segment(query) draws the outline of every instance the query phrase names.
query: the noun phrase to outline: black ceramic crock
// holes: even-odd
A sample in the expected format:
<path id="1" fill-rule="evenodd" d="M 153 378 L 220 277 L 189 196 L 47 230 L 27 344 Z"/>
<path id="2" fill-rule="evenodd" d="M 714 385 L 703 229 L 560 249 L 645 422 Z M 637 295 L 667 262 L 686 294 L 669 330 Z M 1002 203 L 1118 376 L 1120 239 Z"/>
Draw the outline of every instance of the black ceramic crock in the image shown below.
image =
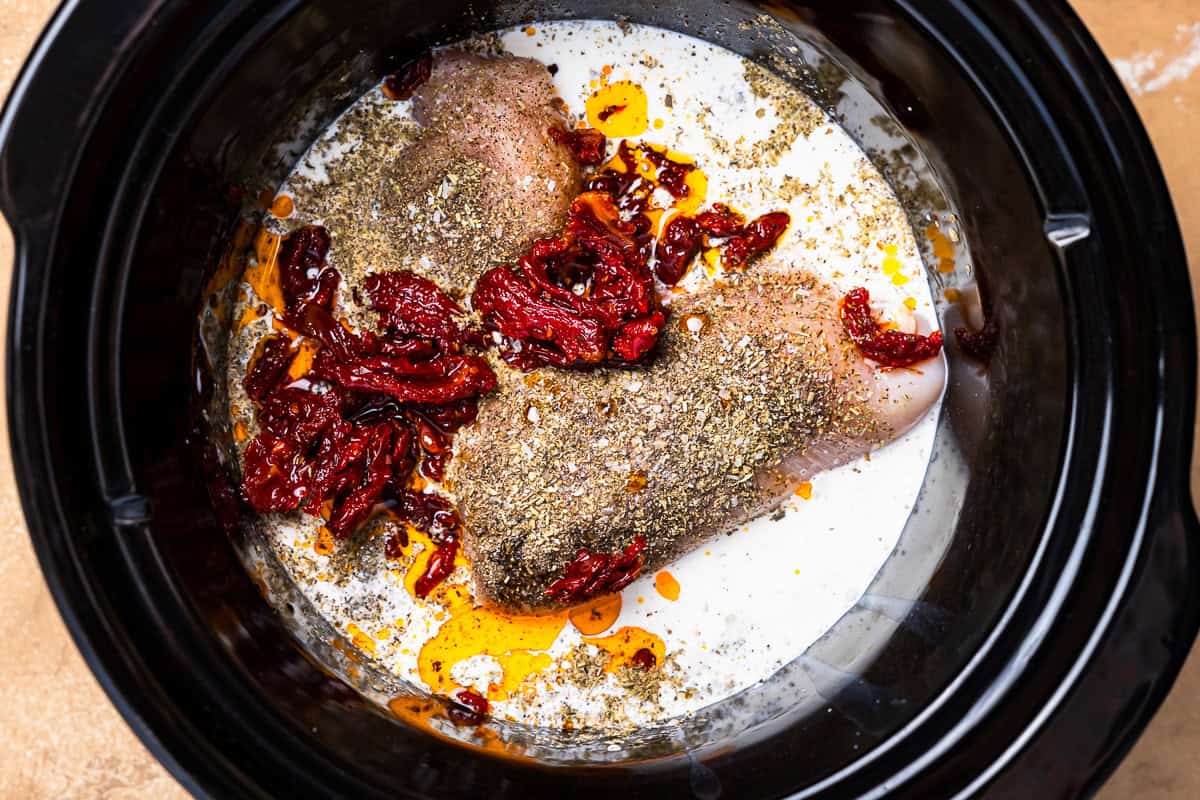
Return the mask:
<path id="1" fill-rule="evenodd" d="M 1083 796 L 1099 787 L 1165 695 L 1197 631 L 1197 527 L 1188 493 L 1196 353 L 1185 257 L 1163 178 L 1134 110 L 1092 39 L 1065 4 L 1003 0 L 625 3 L 596 0 L 535 5 L 383 0 L 73 0 L 59 10 L 15 86 L 0 126 L 0 202 L 17 242 L 7 362 L 9 422 L 21 498 L 46 580 L 78 645 L 115 704 L 150 749 L 195 794 L 223 797 L 678 797 Z M 302 648 L 241 566 L 223 524 L 236 508 L 211 495 L 190 404 L 198 389 L 195 319 L 205 279 L 237 214 L 228 190 L 261 165 L 261 148 L 307 102 L 323 123 L 391 68 L 434 43 L 529 19 L 622 16 L 705 37 L 769 64 L 819 52 L 864 87 L 934 170 L 957 212 L 1000 335 L 986 372 L 951 350 L 952 376 L 935 458 L 897 559 L 925 560 L 921 585 L 904 587 L 904 569 L 872 592 L 800 665 L 810 701 L 790 709 L 785 689 L 766 687 L 782 710 L 733 735 L 684 733 L 662 741 L 655 757 L 605 763 L 496 757 L 409 727 L 357 693 Z M 758 13 L 774 16 L 782 33 L 772 44 L 745 34 Z"/>

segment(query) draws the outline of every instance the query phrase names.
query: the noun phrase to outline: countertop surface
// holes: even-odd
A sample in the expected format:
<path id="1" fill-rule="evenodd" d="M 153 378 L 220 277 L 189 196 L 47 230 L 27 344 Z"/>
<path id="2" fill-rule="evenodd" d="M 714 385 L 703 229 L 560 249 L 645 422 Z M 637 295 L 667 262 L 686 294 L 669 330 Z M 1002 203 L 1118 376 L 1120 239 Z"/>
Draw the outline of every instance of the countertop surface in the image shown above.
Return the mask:
<path id="1" fill-rule="evenodd" d="M 0 642 L 0 676 L 8 688 L 0 712 L 0 798 L 39 800 L 51 798 L 175 798 L 187 795 L 136 739 L 104 695 L 73 645 L 42 580 L 25 529 L 9 464 L 7 428 L 0 424 Z M 1166 172 L 1185 237 L 1194 282 L 1200 275 L 1200 160 L 1195 157 L 1195 133 L 1200 120 L 1200 4 L 1193 0 L 1079 0 L 1074 4 L 1122 75 L 1150 132 Z M 1194 651 L 1169 697 L 1135 748 L 1101 793 L 1103 800 L 1130 798 L 1158 800 L 1200 798 L 1200 702 L 1200 651 Z M 0 94 L 6 95 L 26 55 L 57 4 L 51 0 L 0 0 Z M 6 298 L 11 275 L 12 245 L 6 229 L 0 235 L 0 297 Z M 1193 466 L 1193 492 L 1198 487 L 1197 470 Z"/>

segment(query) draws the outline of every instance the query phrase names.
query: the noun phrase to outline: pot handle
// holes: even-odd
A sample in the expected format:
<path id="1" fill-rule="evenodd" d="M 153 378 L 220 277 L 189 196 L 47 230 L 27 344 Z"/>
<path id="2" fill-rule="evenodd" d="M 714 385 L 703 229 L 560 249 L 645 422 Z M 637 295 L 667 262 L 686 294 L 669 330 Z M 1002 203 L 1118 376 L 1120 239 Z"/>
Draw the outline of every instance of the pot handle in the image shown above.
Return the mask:
<path id="1" fill-rule="evenodd" d="M 108 0 L 102 3 L 67 0 L 56 12 L 39 39 L 16 80 L 0 116 L 0 209 L 11 225 L 17 245 L 51 228 L 76 168 L 78 158 L 89 135 L 94 115 L 107 93 L 108 77 L 118 74 L 135 48 L 138 33 L 160 3 L 134 0 Z M 121 42 L 115 50 L 110 43 Z"/>

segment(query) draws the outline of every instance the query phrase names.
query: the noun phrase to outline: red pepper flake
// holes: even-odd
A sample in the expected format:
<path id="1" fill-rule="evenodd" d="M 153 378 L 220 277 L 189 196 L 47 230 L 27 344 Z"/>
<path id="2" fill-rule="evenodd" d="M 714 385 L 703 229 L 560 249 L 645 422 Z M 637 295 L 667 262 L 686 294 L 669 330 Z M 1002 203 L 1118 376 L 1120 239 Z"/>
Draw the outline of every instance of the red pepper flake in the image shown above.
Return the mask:
<path id="1" fill-rule="evenodd" d="M 885 330 L 880 326 L 870 308 L 870 295 L 864 287 L 852 289 L 840 302 L 840 314 L 845 332 L 864 356 L 888 367 L 905 367 L 936 356 L 940 353 L 943 344 L 941 331 L 936 331 L 928 336 L 904 333 L 894 330 Z"/>
<path id="2" fill-rule="evenodd" d="M 648 671 L 657 666 L 657 658 L 653 652 L 647 648 L 640 648 L 631 658 L 631 663 L 638 668 Z"/>
<path id="3" fill-rule="evenodd" d="M 447 712 L 448 717 L 457 725 L 466 726 L 478 726 L 484 722 L 489 711 L 489 704 L 486 698 L 469 689 L 459 690 Z"/>
<path id="4" fill-rule="evenodd" d="M 628 107 L 627 104 L 614 104 L 607 106 L 598 113 L 597 116 L 600 121 L 607 121 L 611 116 L 624 110 Z"/>
<path id="5" fill-rule="evenodd" d="M 385 79 L 383 87 L 384 94 L 390 99 L 397 101 L 409 100 L 419 87 L 429 79 L 432 69 L 432 59 L 431 55 L 426 54 Z"/>
<path id="6" fill-rule="evenodd" d="M 579 549 L 574 560 L 564 567 L 563 577 L 552 583 L 545 591 L 545 595 L 561 603 L 572 604 L 600 595 L 617 592 L 633 582 L 641 571 L 643 560 L 642 554 L 646 545 L 644 537 L 639 535 L 619 554 L 593 553 L 585 548 Z"/>
<path id="7" fill-rule="evenodd" d="M 568 148 L 580 165 L 587 166 L 596 166 L 603 162 L 607 145 L 607 140 L 604 134 L 593 128 L 583 128 L 567 131 L 557 127 L 551 127 L 548 132 L 552 139 Z"/>

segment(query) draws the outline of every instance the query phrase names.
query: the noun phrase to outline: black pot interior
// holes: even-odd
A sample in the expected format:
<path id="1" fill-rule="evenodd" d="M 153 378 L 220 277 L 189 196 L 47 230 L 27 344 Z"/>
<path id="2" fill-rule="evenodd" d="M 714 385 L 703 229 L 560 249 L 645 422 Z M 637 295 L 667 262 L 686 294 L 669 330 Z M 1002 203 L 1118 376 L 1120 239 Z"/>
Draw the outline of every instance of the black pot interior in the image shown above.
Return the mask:
<path id="1" fill-rule="evenodd" d="M 863 0 L 799 3 L 712 2 L 489 4 L 310 1 L 303 3 L 193 3 L 157 13 L 157 27 L 120 67 L 125 90 L 107 98 L 75 179 L 116 197 L 110 209 L 69 202 L 54 263 L 64 270 L 102 260 L 94 281 L 64 271 L 43 302 L 60 316 L 49 332 L 45 407 L 60 421 L 47 442 L 79 560 L 86 563 L 96 620 L 116 628 L 142 673 L 156 676 L 146 698 L 194 747 L 169 756 L 184 773 L 223 772 L 209 790 L 416 794 L 443 797 L 551 793 L 569 776 L 578 795 L 772 796 L 822 786 L 920 717 L 978 655 L 1013 600 L 1028 589 L 1032 567 L 1071 546 L 1050 541 L 1049 523 L 1088 502 L 1088 485 L 1074 498 L 1062 496 L 1069 430 L 1086 442 L 1093 435 L 1074 400 L 1079 356 L 1067 272 L 1089 238 L 1090 202 L 1069 168 L 1038 143 L 1055 141 L 1053 131 L 1001 115 L 950 37 L 977 24 L 963 10 L 945 6 L 936 33 L 902 4 Z M 430 46 L 527 20 L 618 17 L 689 33 L 746 55 L 808 88 L 870 150 L 881 129 L 901 132 L 910 145 L 879 160 L 892 180 L 908 188 L 915 225 L 926 211 L 954 217 L 963 239 L 960 271 L 948 277 L 931 270 L 936 287 L 978 291 L 999 342 L 986 368 L 950 346 L 951 380 L 924 489 L 897 549 L 861 602 L 809 651 L 774 678 L 699 715 L 619 741 L 574 746 L 567 736 L 497 725 L 500 746 L 487 752 L 399 721 L 381 701 L 397 691 L 364 666 L 354 677 L 330 647 L 299 645 L 296 619 L 273 608 L 240 560 L 240 510 L 232 490 L 217 483 L 192 401 L 206 379 L 195 326 L 207 279 L 241 210 L 230 198 L 230 187 L 274 186 L 319 129 L 383 75 Z M 91 380 L 91 417 L 79 413 L 80 371 Z M 78 440 L 93 440 L 97 467 L 71 455 Z M 944 327 L 963 324 L 956 306 L 944 306 Z M 112 163 L 109 153 L 138 152 L 136 162 Z M 98 513 L 97 484 L 108 507 Z"/>

